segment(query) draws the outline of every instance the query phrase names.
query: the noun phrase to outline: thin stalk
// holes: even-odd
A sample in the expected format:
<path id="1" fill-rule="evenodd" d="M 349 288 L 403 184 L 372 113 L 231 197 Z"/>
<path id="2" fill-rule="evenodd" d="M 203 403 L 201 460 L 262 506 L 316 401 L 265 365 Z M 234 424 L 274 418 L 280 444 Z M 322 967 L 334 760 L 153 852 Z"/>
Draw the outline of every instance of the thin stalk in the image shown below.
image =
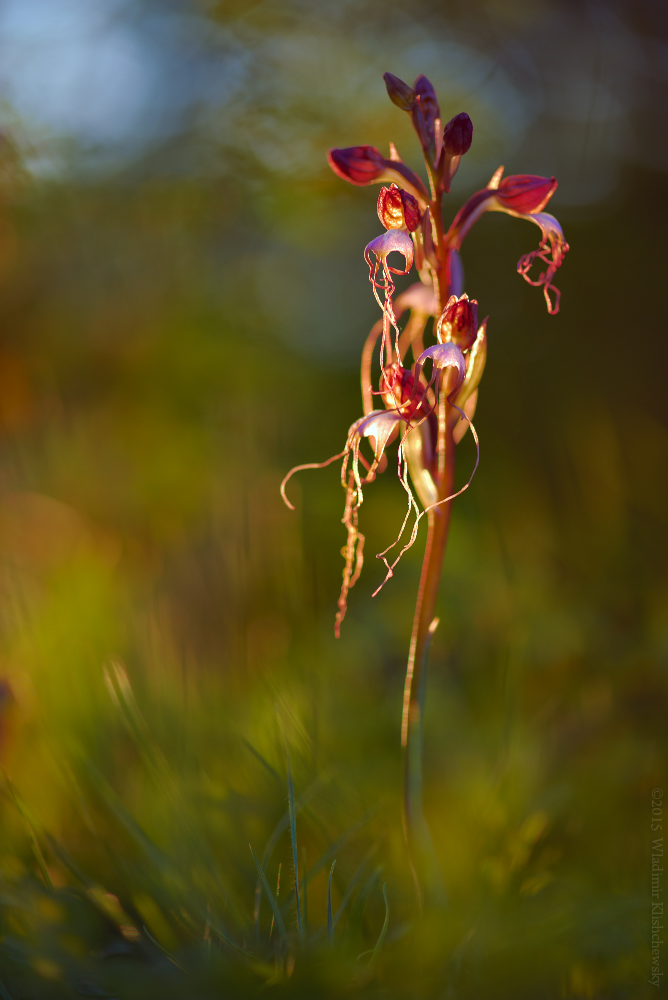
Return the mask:
<path id="1" fill-rule="evenodd" d="M 422 736 L 427 662 L 430 642 L 438 621 L 434 616 L 436 602 L 446 548 L 451 515 L 452 500 L 428 511 L 428 533 L 415 611 L 404 692 L 401 742 L 403 750 L 404 796 L 403 805 L 405 834 L 411 856 L 418 847 L 422 855 L 420 867 L 428 860 L 433 871 L 433 850 L 422 810 Z M 447 387 L 443 385 L 439 409 L 436 483 L 439 499 L 444 499 L 454 493 L 455 447 L 452 432 L 451 408 L 446 402 Z M 412 855 L 411 860 L 418 898 L 421 903 L 420 881 Z"/>
<path id="2" fill-rule="evenodd" d="M 442 209 L 442 194 L 439 193 L 431 204 L 430 208 L 435 230 L 435 246 L 438 262 L 438 267 L 436 273 L 437 294 L 440 309 L 444 308 L 449 297 L 451 280 L 450 267 L 450 255 L 445 245 L 445 238 Z"/>

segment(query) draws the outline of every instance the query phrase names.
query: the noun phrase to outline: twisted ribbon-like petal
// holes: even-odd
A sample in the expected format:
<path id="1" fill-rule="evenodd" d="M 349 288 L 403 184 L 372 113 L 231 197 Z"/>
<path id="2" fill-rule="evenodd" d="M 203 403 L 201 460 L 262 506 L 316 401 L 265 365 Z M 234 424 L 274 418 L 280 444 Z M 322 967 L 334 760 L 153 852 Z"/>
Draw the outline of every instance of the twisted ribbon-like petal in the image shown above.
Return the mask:
<path id="1" fill-rule="evenodd" d="M 501 180 L 503 168 L 499 168 L 492 178 L 488 187 L 472 195 L 457 214 L 445 238 L 446 245 L 454 249 L 459 249 L 467 233 L 485 211 L 498 211 L 533 222 L 540 226 L 543 236 L 538 249 L 522 257 L 517 266 L 518 272 L 531 284 L 543 288 L 549 314 L 556 314 L 559 309 L 560 292 L 552 285 L 552 280 L 569 248 L 559 224 L 554 217 L 542 211 L 558 186 L 555 178 L 544 178 L 532 175 L 512 175 Z M 536 280 L 529 278 L 529 270 L 537 257 L 548 266 Z M 554 296 L 554 302 L 550 296 L 551 292 Z"/>
<path id="2" fill-rule="evenodd" d="M 399 331 L 393 309 L 392 298 L 395 288 L 391 274 L 405 275 L 409 273 L 413 265 L 414 253 L 413 243 L 407 231 L 397 229 L 389 229 L 369 243 L 365 249 L 364 257 L 369 267 L 370 277 L 375 298 L 383 312 L 383 338 L 381 346 L 381 368 L 385 368 L 385 355 L 390 349 L 390 324 L 395 328 L 395 346 L 398 354 Z M 403 271 L 388 265 L 387 257 L 391 252 L 398 252 L 404 257 L 405 267 Z M 378 289 L 384 290 L 384 302 L 379 298 Z M 378 276 L 379 267 L 383 272 L 383 279 L 379 281 Z M 370 259 L 373 253 L 375 260 Z"/>

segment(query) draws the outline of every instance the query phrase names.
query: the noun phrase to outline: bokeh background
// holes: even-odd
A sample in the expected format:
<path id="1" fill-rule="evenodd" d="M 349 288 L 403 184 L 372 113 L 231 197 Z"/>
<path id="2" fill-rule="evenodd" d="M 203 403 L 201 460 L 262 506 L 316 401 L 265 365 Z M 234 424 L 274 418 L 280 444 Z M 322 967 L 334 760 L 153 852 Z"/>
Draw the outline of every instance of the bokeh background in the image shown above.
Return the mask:
<path id="1" fill-rule="evenodd" d="M 207 997 L 251 995 L 429 997 L 639 997 L 649 994 L 651 791 L 666 781 L 668 433 L 665 320 L 668 135 L 668 32 L 661 0 L 480 0 L 402 4 L 392 0 L 3 0 L 0 9 L 0 601 L 0 994 L 4 997 Z M 407 117 L 388 101 L 381 76 L 386 69 L 409 81 L 425 72 L 439 92 L 444 119 L 465 109 L 474 121 L 474 138 L 446 207 L 451 215 L 498 167 L 559 177 L 553 208 L 572 246 L 558 279 L 563 307 L 556 318 L 515 272 L 516 259 L 536 245 L 536 228 L 498 214 L 485 217 L 464 244 L 465 288 L 490 318 L 490 349 L 477 415 L 482 461 L 472 488 L 456 501 L 430 669 L 425 741 L 425 808 L 449 903 L 418 916 L 401 830 L 399 730 L 402 688 L 422 539 L 378 598 L 369 598 L 383 575 L 372 555 L 394 537 L 404 511 L 403 492 L 390 474 L 367 490 L 361 520 L 370 554 L 338 642 L 332 632 L 341 572 L 343 493 L 334 467 L 293 480 L 294 514 L 282 505 L 277 488 L 287 468 L 336 453 L 361 409 L 357 364 L 366 333 L 378 316 L 361 251 L 378 232 L 374 189 L 351 189 L 327 170 L 327 147 L 393 141 L 414 169 L 420 164 Z M 267 898 L 253 927 L 257 876 L 247 843 L 265 863 L 293 934 L 285 745 L 290 753 L 308 881 L 308 942 L 280 968 Z M 327 877 L 336 858 L 332 887 L 336 943 L 325 948 Z M 366 965 L 384 920 L 383 882 L 391 916 L 382 952 Z M 462 483 L 475 456 L 467 438 L 459 448 Z"/>

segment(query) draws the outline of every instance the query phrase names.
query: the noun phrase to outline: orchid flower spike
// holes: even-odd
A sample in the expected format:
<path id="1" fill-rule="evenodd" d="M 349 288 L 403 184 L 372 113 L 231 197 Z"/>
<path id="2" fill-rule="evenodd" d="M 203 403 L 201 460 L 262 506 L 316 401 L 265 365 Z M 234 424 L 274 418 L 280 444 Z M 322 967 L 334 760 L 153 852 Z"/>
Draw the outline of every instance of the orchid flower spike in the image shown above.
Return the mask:
<path id="1" fill-rule="evenodd" d="M 397 539 L 377 556 L 386 566 L 385 584 L 403 553 L 415 542 L 422 517 L 452 500 L 470 486 L 479 464 L 479 440 L 472 422 L 487 354 L 486 319 L 479 323 L 477 301 L 464 294 L 464 273 L 459 252 L 469 230 L 486 211 L 498 211 L 533 222 L 542 230 L 538 248 L 522 256 L 516 269 L 529 284 L 542 287 L 550 314 L 558 313 L 560 294 L 552 282 L 569 248 L 557 219 L 543 211 L 557 188 L 556 178 L 521 174 L 504 177 L 500 166 L 484 189 L 473 194 L 457 213 L 446 233 L 442 221 L 442 200 L 473 140 L 473 124 L 463 110 L 444 124 L 435 89 L 425 75 L 418 76 L 412 86 L 388 72 L 384 78 L 390 100 L 410 117 L 423 152 L 430 189 L 404 162 L 391 142 L 389 158 L 369 144 L 330 150 L 326 157 L 337 176 L 358 187 L 381 183 L 376 210 L 385 231 L 363 250 L 373 292 L 382 314 L 369 332 L 362 351 L 361 378 L 364 416 L 350 426 L 344 450 L 323 462 L 295 466 L 280 484 L 283 501 L 294 510 L 285 492 L 290 477 L 299 470 L 324 467 L 341 459 L 341 481 L 346 497 L 343 521 L 348 540 L 342 552 L 345 561 L 335 629 L 337 636 L 346 611 L 348 594 L 362 571 L 364 540 L 357 523 L 365 486 L 387 467 L 387 446 L 397 440 L 397 474 L 407 497 L 407 512 Z M 421 664 L 426 649 L 424 623 L 433 612 L 434 586 L 429 606 L 419 602 L 405 690 L 402 745 L 406 745 L 414 666 Z M 454 493 L 454 449 L 469 428 L 476 445 L 476 462 L 467 484 Z M 395 275 L 407 275 L 415 264 L 420 281 L 401 292 L 394 304 Z M 386 555 L 401 541 L 412 514 L 416 513 L 409 539 L 391 564 Z M 433 580 L 440 569 L 430 542 L 425 555 L 425 571 Z M 392 252 L 403 257 L 403 269 L 388 263 Z M 361 452 L 366 437 L 374 456 L 368 461 Z M 380 354 L 380 382 L 371 374 Z M 410 314 L 401 332 L 397 322 L 406 313 Z M 386 409 L 373 409 L 379 395 Z M 431 337 L 437 341 L 425 349 L 425 339 Z M 414 360 L 412 370 L 406 361 L 409 351 Z M 410 484 L 408 475 L 421 503 L 419 508 Z M 430 517 L 431 539 L 437 521 Z"/>

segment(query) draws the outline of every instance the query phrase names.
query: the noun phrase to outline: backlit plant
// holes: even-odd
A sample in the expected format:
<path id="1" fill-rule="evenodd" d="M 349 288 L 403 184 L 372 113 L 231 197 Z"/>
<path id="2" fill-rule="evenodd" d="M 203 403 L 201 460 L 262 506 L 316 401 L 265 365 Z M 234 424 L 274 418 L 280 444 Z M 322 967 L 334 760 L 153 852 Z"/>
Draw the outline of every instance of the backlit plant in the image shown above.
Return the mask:
<path id="1" fill-rule="evenodd" d="M 528 283 L 542 288 L 550 314 L 558 313 L 560 294 L 552 282 L 568 248 L 558 221 L 543 210 L 557 188 L 557 180 L 527 174 L 504 176 L 500 166 L 486 187 L 468 198 L 446 230 L 441 203 L 472 140 L 472 122 L 465 112 L 443 124 L 435 91 L 427 77 L 419 75 L 412 88 L 390 73 L 384 75 L 389 97 L 397 107 L 409 114 L 423 152 L 429 187 L 403 161 L 392 142 L 388 158 L 371 145 L 329 150 L 329 165 L 340 178 L 359 186 L 382 183 L 376 209 L 385 230 L 364 249 L 372 289 L 383 315 L 372 329 L 362 350 L 361 375 L 364 414 L 350 427 L 343 451 L 323 462 L 300 465 L 290 471 L 280 487 L 284 500 L 291 507 L 284 488 L 295 471 L 323 467 L 340 459 L 345 502 L 343 522 L 347 530 L 343 579 L 335 625 L 337 637 L 346 612 L 349 591 L 357 581 L 363 567 L 364 537 L 358 526 L 365 487 L 388 467 L 388 448 L 396 442 L 396 470 L 407 500 L 407 512 L 396 539 L 377 556 L 386 566 L 386 575 L 374 597 L 391 577 L 403 553 L 414 544 L 422 518 L 427 520 L 428 531 L 410 644 L 402 713 L 401 744 L 405 751 L 405 828 L 414 841 L 425 840 L 420 804 L 420 751 L 426 662 L 430 640 L 438 623 L 434 611 L 446 546 L 453 499 L 469 487 L 479 459 L 478 438 L 472 422 L 487 354 L 487 319 L 479 323 L 477 301 L 465 294 L 459 252 L 467 233 L 485 211 L 499 211 L 535 223 L 541 231 L 539 246 L 520 258 L 516 269 Z M 467 484 L 455 491 L 455 449 L 470 427 L 478 454 Z M 420 280 L 394 299 L 394 275 L 406 275 L 415 267 Z M 402 258 L 402 268 L 389 264 L 390 255 Z M 366 438 L 371 450 L 366 457 L 361 449 Z M 379 365 L 378 381 L 372 375 L 374 363 Z M 425 348 L 425 336 L 430 335 L 435 342 Z"/>

